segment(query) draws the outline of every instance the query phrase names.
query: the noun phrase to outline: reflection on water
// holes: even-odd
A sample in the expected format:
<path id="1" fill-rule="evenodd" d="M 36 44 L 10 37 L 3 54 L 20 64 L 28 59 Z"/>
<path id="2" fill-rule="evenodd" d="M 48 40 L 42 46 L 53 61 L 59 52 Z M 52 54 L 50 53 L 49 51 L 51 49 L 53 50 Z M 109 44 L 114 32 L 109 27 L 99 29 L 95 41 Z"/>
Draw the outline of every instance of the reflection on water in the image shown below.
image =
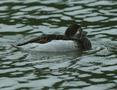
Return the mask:
<path id="1" fill-rule="evenodd" d="M 117 33 L 116 31 L 117 27 L 116 22 L 117 24 L 117 4 L 116 0 L 0 0 L 0 90 L 116 90 L 117 88 Z M 10 46 L 11 43 L 23 41 L 30 38 L 35 37 L 44 33 L 44 34 L 55 33 L 59 33 L 63 34 L 65 30 L 70 23 L 74 21 L 74 20 L 82 25 L 83 29 L 88 32 L 88 36 L 92 42 L 93 46 L 93 50 L 85 52 L 81 52 L 59 53 L 41 53 L 37 52 L 27 51 L 18 50 Z"/>

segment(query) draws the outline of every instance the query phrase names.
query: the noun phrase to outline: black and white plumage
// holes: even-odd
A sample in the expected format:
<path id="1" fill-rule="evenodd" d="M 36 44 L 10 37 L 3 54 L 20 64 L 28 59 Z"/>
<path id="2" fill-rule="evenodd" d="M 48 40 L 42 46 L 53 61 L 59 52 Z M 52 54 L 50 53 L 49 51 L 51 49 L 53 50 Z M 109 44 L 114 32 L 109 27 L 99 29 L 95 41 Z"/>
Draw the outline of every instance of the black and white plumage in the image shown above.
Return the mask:
<path id="1" fill-rule="evenodd" d="M 90 40 L 87 37 L 87 32 L 83 31 L 80 25 L 74 24 L 73 24 L 69 26 L 65 32 L 64 35 L 54 35 L 56 34 L 43 35 L 38 37 L 22 43 L 16 45 L 17 47 L 26 48 L 33 48 L 34 50 L 38 51 L 47 52 L 45 51 L 50 52 L 62 52 L 73 51 L 77 51 L 78 49 L 85 50 L 90 50 L 92 48 Z M 35 46 L 35 49 L 34 48 Z"/>

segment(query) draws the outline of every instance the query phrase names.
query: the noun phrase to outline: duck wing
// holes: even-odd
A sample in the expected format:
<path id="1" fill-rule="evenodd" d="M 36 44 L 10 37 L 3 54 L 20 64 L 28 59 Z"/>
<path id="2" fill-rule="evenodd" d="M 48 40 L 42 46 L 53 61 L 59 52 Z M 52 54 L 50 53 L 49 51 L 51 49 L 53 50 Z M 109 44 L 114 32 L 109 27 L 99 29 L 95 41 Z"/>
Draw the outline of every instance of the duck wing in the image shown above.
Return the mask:
<path id="1" fill-rule="evenodd" d="M 21 46 L 29 43 L 38 43 L 42 44 L 47 43 L 53 40 L 67 40 L 67 38 L 63 35 L 58 35 L 50 34 L 48 35 L 44 35 L 31 39 L 28 41 L 21 43 L 17 44 L 17 46 Z"/>

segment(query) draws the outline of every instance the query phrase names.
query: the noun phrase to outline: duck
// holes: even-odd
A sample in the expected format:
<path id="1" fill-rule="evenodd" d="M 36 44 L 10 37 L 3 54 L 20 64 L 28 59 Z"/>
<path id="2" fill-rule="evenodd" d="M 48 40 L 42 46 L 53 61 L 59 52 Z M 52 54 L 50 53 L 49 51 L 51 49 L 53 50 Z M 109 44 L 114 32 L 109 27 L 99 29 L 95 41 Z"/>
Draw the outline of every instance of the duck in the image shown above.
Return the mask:
<path id="1" fill-rule="evenodd" d="M 21 48 L 26 50 L 27 48 L 27 50 L 31 50 L 43 52 L 65 52 L 74 51 L 83 50 L 81 51 L 91 50 L 92 48 L 92 46 L 90 41 L 87 36 L 87 32 L 85 31 L 83 31 L 83 30 L 79 24 L 73 23 L 75 24 L 71 24 L 66 30 L 63 35 L 49 34 L 44 34 L 38 37 L 34 38 L 22 43 L 19 43 L 15 45 L 12 45 L 18 48 Z"/>

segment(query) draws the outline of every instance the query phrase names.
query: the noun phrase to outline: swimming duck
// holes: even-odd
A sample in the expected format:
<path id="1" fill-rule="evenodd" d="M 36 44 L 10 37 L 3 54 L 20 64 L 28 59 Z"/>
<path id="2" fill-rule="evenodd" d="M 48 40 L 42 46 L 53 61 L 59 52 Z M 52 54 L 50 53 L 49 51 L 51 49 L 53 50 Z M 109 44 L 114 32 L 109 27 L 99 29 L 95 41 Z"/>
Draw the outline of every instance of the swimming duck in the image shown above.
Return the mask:
<path id="1" fill-rule="evenodd" d="M 90 41 L 87 37 L 87 32 L 83 31 L 80 25 L 74 24 L 73 24 L 69 26 L 65 32 L 64 35 L 57 35 L 53 34 L 43 35 L 38 37 L 22 43 L 17 44 L 16 47 L 20 47 L 21 48 L 34 50 L 42 52 L 61 52 L 76 51 L 79 49 L 82 50 L 90 50 L 92 46 L 91 47 L 91 43 Z"/>

